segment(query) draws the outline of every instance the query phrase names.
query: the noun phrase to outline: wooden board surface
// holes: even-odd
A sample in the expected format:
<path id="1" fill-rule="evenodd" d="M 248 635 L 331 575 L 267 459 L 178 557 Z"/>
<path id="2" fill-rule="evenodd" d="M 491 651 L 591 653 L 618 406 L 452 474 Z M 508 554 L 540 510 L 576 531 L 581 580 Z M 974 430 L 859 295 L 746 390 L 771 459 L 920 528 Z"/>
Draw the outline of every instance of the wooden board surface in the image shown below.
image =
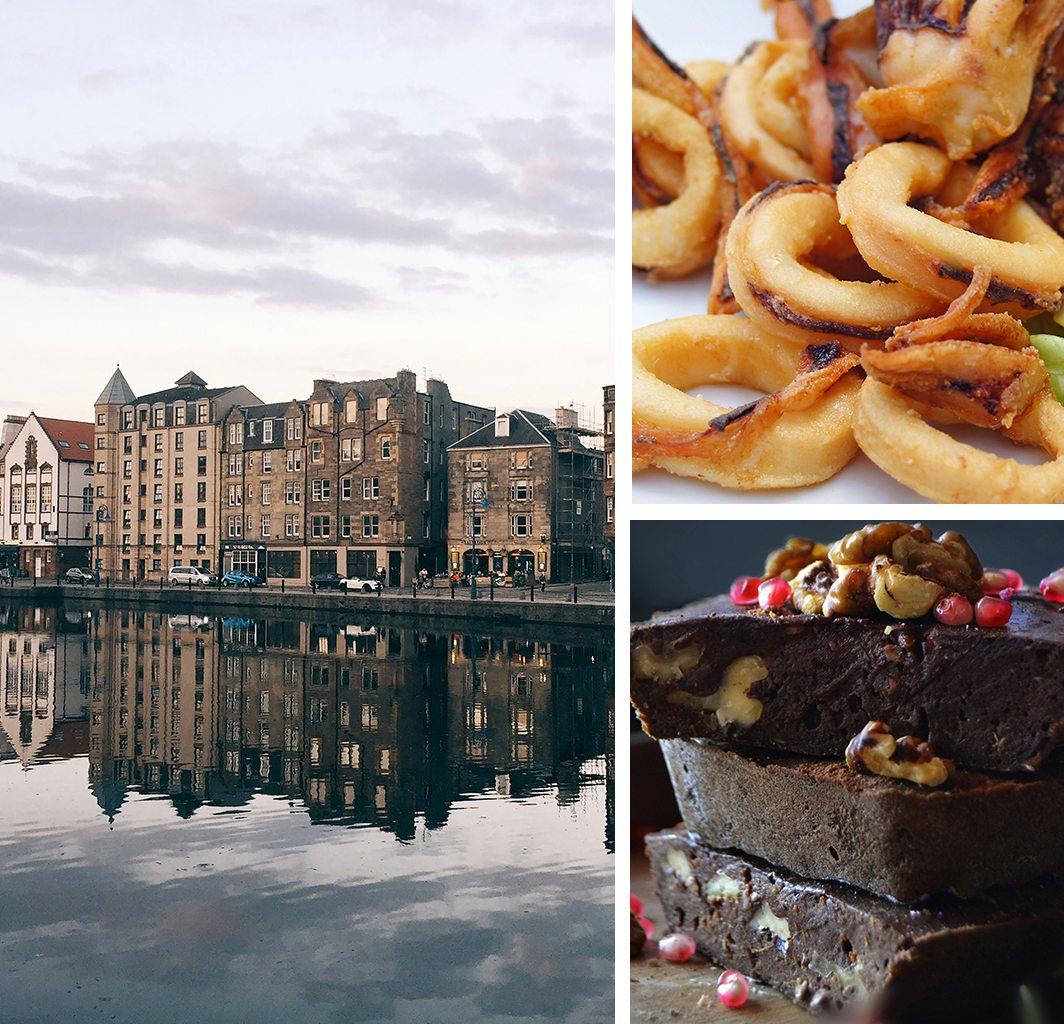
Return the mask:
<path id="1" fill-rule="evenodd" d="M 656 944 L 650 941 L 641 956 L 631 961 L 630 1010 L 632 1022 L 696 1021 L 701 1024 L 812 1024 L 815 1018 L 772 989 L 752 982 L 748 1001 L 742 1009 L 733 1010 L 723 1006 L 716 994 L 716 982 L 723 970 L 698 956 L 683 964 L 666 961 L 656 955 Z M 646 915 L 659 930 L 665 921 L 663 911 L 655 894 L 646 856 L 632 851 L 631 891 L 643 901 Z"/>

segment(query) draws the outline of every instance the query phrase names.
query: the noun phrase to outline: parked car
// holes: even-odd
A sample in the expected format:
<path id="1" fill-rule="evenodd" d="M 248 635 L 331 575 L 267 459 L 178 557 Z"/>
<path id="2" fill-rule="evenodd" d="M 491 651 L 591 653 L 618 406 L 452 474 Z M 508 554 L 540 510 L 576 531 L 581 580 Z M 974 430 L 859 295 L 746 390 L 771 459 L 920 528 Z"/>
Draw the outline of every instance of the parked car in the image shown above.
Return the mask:
<path id="1" fill-rule="evenodd" d="M 168 577 L 170 583 L 176 585 L 180 584 L 211 585 L 217 583 L 217 577 L 208 570 L 198 566 L 184 565 L 176 565 L 169 568 Z"/>
<path id="2" fill-rule="evenodd" d="M 381 581 L 377 578 L 349 577 L 343 580 L 343 586 L 349 591 L 359 591 L 368 593 L 381 590 Z"/>
<path id="3" fill-rule="evenodd" d="M 96 578 L 92 571 L 86 568 L 78 567 L 72 567 L 67 569 L 64 575 L 64 581 L 71 584 L 76 583 L 84 585 L 96 582 Z"/>
<path id="4" fill-rule="evenodd" d="M 250 588 L 264 585 L 264 581 L 257 576 L 252 575 L 240 570 L 228 570 L 223 576 L 221 581 L 223 586 L 233 586 Z"/>
<path id="5" fill-rule="evenodd" d="M 323 589 L 341 589 L 345 583 L 345 577 L 336 572 L 329 572 L 319 573 L 309 579 L 312 590 Z"/>

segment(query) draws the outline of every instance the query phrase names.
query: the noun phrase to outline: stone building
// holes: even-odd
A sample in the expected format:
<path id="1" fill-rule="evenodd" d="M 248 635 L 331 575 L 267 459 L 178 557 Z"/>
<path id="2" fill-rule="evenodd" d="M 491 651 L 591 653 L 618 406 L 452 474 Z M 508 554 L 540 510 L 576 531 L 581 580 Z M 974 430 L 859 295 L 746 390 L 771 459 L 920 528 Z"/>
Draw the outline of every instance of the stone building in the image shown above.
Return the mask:
<path id="1" fill-rule="evenodd" d="M 615 462 L 615 384 L 603 387 L 604 487 L 604 540 L 605 544 L 603 566 L 606 574 L 614 580 L 615 536 L 615 478 L 614 474 Z"/>
<path id="2" fill-rule="evenodd" d="M 163 579 L 172 564 L 190 564 L 215 569 L 221 534 L 219 518 L 220 454 L 222 450 L 222 422 L 235 406 L 258 405 L 261 401 L 245 386 L 209 388 L 204 380 L 190 371 L 171 388 L 137 397 L 118 368 L 95 402 L 96 514 L 97 564 L 104 576 L 119 579 Z"/>
<path id="3" fill-rule="evenodd" d="M 497 574 L 564 582 L 596 578 L 600 575 L 603 540 L 603 452 L 583 443 L 596 432 L 579 427 L 574 410 L 558 409 L 555 422 L 542 415 L 522 410 L 496 416 L 492 422 L 450 446 L 449 519 L 450 566 L 461 574 Z"/>
<path id="4" fill-rule="evenodd" d="M 417 390 L 415 373 L 401 369 L 395 377 L 347 382 L 317 380 L 308 399 L 288 406 L 233 407 L 224 423 L 222 461 L 222 569 L 236 564 L 252 572 L 304 582 L 321 571 L 368 577 L 383 567 L 390 586 L 408 586 L 422 567 L 433 574 L 446 571 L 447 487 L 447 450 L 455 441 L 493 417 L 493 410 L 454 401 L 445 382 L 429 379 L 424 393 Z"/>
<path id="5" fill-rule="evenodd" d="M 93 423 L 40 417 L 33 413 L 26 417 L 8 417 L 3 430 L 4 443 L 0 453 L 0 567 L 25 576 L 53 578 L 72 566 L 89 565 L 94 492 Z"/>

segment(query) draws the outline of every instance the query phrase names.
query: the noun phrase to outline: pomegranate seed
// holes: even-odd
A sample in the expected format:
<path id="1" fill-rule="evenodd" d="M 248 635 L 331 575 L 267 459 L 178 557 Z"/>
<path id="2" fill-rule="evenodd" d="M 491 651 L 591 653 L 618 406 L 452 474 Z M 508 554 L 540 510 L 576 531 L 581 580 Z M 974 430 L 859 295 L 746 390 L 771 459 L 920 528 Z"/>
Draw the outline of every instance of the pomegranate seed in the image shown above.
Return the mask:
<path id="1" fill-rule="evenodd" d="M 758 590 L 761 584 L 760 578 L 756 577 L 744 576 L 736 579 L 732 584 L 730 590 L 730 596 L 733 603 L 737 605 L 750 605 L 758 603 Z"/>
<path id="2" fill-rule="evenodd" d="M 1043 596 L 1050 601 L 1056 603 L 1064 603 L 1064 569 L 1053 572 L 1040 582 L 1040 590 Z"/>
<path id="3" fill-rule="evenodd" d="M 996 595 L 1006 588 L 1018 590 L 1023 588 L 1023 580 L 1019 573 L 1010 569 L 986 569 L 978 584 L 985 594 Z"/>
<path id="4" fill-rule="evenodd" d="M 1012 605 L 1007 601 L 988 596 L 981 599 L 975 606 L 975 618 L 977 625 L 985 627 L 994 627 L 1003 626 L 1008 622 L 1012 612 Z"/>
<path id="5" fill-rule="evenodd" d="M 670 961 L 683 962 L 689 960 L 694 953 L 696 948 L 694 938 L 684 933 L 673 933 L 662 938 L 658 944 L 659 952 L 662 957 Z"/>
<path id="6" fill-rule="evenodd" d="M 637 915 L 637 919 L 647 938 L 652 936 L 654 929 L 653 923 L 648 918 Z"/>
<path id="7" fill-rule="evenodd" d="M 743 974 L 736 970 L 727 970 L 720 977 L 717 984 L 717 991 L 722 1003 L 728 1008 L 737 1008 L 742 1006 L 746 1001 L 749 991 L 749 983 Z"/>
<path id="8" fill-rule="evenodd" d="M 971 622 L 974 616 L 974 610 L 970 602 L 960 594 L 952 594 L 940 599 L 934 607 L 934 616 L 941 622 L 947 625 L 956 626 L 966 625 Z"/>
<path id="9" fill-rule="evenodd" d="M 757 600 L 761 608 L 779 608 L 792 596 L 792 589 L 786 581 L 778 577 L 774 577 L 760 584 Z"/>
<path id="10" fill-rule="evenodd" d="M 630 910 L 638 917 L 643 916 L 644 908 L 642 901 L 632 892 L 630 895 Z"/>

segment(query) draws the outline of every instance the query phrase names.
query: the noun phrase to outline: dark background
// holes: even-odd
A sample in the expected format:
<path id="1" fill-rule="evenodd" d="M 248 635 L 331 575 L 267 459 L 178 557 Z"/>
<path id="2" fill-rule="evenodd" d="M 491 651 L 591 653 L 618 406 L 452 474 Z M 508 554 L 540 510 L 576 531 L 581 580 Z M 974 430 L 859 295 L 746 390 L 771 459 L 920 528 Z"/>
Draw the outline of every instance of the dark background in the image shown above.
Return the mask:
<path id="1" fill-rule="evenodd" d="M 767 554 L 793 537 L 803 537 L 828 544 L 865 525 L 869 520 L 841 519 L 836 520 L 710 521 L 631 521 L 631 621 L 642 621 L 655 611 L 674 608 L 700 598 L 727 592 L 732 580 L 741 575 L 761 576 Z M 1028 586 L 1037 586 L 1040 579 L 1064 565 L 1064 522 L 1045 520 L 986 520 L 978 521 L 926 519 L 936 537 L 950 528 L 964 535 L 985 567 L 1010 568 L 1020 572 Z"/>

